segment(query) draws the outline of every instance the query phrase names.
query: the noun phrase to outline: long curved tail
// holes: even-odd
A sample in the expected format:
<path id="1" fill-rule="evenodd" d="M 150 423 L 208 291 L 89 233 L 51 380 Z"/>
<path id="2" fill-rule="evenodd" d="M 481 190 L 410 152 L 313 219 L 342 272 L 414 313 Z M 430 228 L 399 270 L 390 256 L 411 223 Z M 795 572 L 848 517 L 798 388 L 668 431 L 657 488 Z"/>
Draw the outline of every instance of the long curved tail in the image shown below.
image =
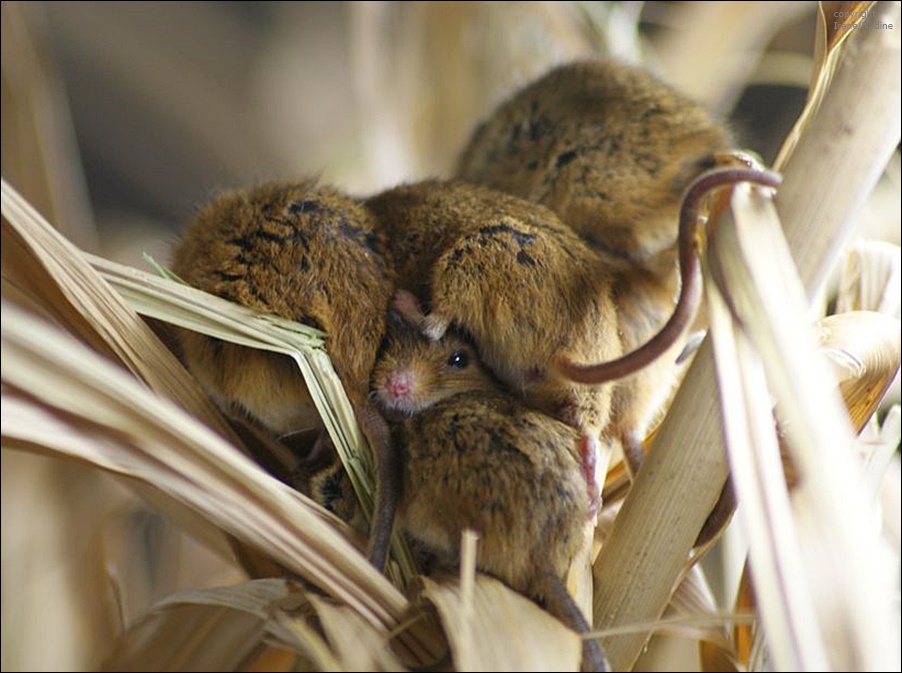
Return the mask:
<path id="1" fill-rule="evenodd" d="M 698 219 L 700 206 L 707 194 L 714 189 L 746 182 L 773 188 L 778 187 L 782 179 L 777 175 L 761 169 L 731 167 L 713 169 L 701 175 L 688 189 L 682 202 L 679 224 L 678 245 L 681 287 L 677 304 L 669 320 L 653 338 L 633 351 L 614 360 L 596 364 L 577 364 L 564 357 L 555 362 L 555 368 L 562 377 L 578 383 L 591 384 L 600 384 L 625 377 L 647 366 L 668 350 L 684 332 L 694 317 L 700 300 L 701 288 L 698 254 Z"/>

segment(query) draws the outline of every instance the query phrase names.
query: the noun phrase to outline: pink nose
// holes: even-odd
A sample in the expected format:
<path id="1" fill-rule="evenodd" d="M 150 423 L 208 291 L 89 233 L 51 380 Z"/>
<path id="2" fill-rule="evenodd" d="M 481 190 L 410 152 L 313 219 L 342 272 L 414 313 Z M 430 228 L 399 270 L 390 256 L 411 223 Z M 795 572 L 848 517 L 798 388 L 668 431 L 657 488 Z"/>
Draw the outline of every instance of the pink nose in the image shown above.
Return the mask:
<path id="1" fill-rule="evenodd" d="M 410 396 L 413 390 L 414 386 L 413 374 L 408 371 L 403 371 L 399 372 L 393 372 L 389 377 L 385 387 L 386 391 L 394 398 L 398 399 Z"/>

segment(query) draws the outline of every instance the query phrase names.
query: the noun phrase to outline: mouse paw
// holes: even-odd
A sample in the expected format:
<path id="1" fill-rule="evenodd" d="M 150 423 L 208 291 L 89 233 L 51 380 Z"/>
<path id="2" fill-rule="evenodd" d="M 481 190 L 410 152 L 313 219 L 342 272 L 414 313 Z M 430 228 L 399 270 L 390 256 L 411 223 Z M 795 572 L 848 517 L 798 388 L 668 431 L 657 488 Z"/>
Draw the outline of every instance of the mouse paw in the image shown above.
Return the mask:
<path id="1" fill-rule="evenodd" d="M 600 451 L 599 439 L 584 433 L 580 436 L 579 449 L 581 463 L 580 467 L 586 483 L 589 504 L 588 511 L 588 520 L 596 517 L 599 511 L 601 502 L 601 494 L 597 479 L 598 458 Z"/>
<path id="2" fill-rule="evenodd" d="M 622 448 L 631 479 L 635 478 L 645 458 L 644 445 L 642 437 L 633 432 L 625 432 L 622 438 Z"/>

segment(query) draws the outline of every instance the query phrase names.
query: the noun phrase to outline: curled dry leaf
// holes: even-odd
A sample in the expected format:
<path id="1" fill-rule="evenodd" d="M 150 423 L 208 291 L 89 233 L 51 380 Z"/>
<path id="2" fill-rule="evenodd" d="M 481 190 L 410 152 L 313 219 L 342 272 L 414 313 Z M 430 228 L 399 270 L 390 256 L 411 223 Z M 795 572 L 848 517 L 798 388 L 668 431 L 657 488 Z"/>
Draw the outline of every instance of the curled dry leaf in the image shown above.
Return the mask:
<path id="1" fill-rule="evenodd" d="M 874 413 L 897 374 L 900 364 L 900 321 L 884 314 L 870 311 L 855 311 L 825 317 L 818 321 L 816 327 L 821 349 L 831 363 L 854 427 L 860 430 Z"/>
<path id="2" fill-rule="evenodd" d="M 829 87 L 840 56 L 840 48 L 844 41 L 855 32 L 849 26 L 858 20 L 853 18 L 872 9 L 876 2 L 842 1 L 823 1 L 818 4 L 817 24 L 815 33 L 814 62 L 808 96 L 805 107 L 783 144 L 774 162 L 774 168 L 781 169 L 792 153 L 805 127 L 818 110 Z"/>

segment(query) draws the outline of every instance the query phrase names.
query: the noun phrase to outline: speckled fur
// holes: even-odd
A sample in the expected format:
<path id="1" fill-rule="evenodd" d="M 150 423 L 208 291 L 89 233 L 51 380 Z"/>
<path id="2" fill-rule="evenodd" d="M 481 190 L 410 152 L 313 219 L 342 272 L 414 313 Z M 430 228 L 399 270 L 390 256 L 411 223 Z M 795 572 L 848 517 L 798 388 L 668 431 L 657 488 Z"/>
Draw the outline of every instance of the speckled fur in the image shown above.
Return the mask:
<path id="1" fill-rule="evenodd" d="M 612 386 L 585 387 L 556 378 L 548 369 L 554 358 L 565 355 L 577 362 L 592 363 L 613 359 L 621 354 L 609 274 L 601 259 L 549 210 L 496 191 L 462 182 L 427 181 L 392 189 L 368 200 L 366 205 L 377 215 L 386 233 L 399 275 L 399 284 L 415 293 L 430 310 L 429 319 L 437 318 L 473 337 L 482 360 L 503 382 L 535 406 L 597 436 L 608 421 Z"/>
<path id="2" fill-rule="evenodd" d="M 396 443 L 402 449 L 404 466 L 403 495 L 398 512 L 401 529 L 451 567 L 459 563 L 461 532 L 473 529 L 478 535 L 476 568 L 494 576 L 525 595 L 538 599 L 558 618 L 582 634 L 590 628 L 564 587 L 566 572 L 584 544 L 587 518 L 587 496 L 579 449 L 580 433 L 570 426 L 531 409 L 511 395 L 499 392 L 473 391 L 444 398 L 395 428 Z M 608 670 L 603 654 L 595 640 L 584 642 L 583 670 Z"/>
<path id="3" fill-rule="evenodd" d="M 393 272 L 385 257 L 385 243 L 369 211 L 334 189 L 305 181 L 290 183 L 269 183 L 247 192 L 233 192 L 218 197 L 205 207 L 188 227 L 174 251 L 172 269 L 189 284 L 239 304 L 318 327 L 327 334 L 327 350 L 378 460 L 379 488 L 392 488 L 399 475 L 392 476 L 389 430 L 369 398 L 369 379 L 385 329 L 385 319 L 394 289 Z M 215 341 L 192 332 L 181 332 L 181 345 L 186 365 L 226 409 L 241 408 L 277 435 L 320 423 L 300 373 L 289 359 Z M 384 516 L 390 517 L 395 494 L 386 495 Z M 388 538 L 379 542 L 381 556 Z"/>
<path id="4" fill-rule="evenodd" d="M 460 158 L 458 176 L 547 206 L 606 259 L 613 274 L 612 288 L 624 353 L 646 343 L 671 316 L 679 289 L 676 247 L 679 208 L 683 193 L 695 177 L 714 164 L 714 155 L 731 149 L 732 141 L 728 130 L 706 110 L 641 69 L 608 60 L 561 65 L 516 93 L 478 127 Z M 643 437 L 656 420 L 677 378 L 674 362 L 682 347 L 678 343 L 642 372 L 619 383 L 614 394 L 612 423 L 605 432 L 612 441 L 624 441 L 628 450 L 637 451 Z"/>
<path id="5" fill-rule="evenodd" d="M 731 138 L 725 128 L 706 110 L 641 69 L 610 61 L 586 61 L 560 66 L 516 93 L 476 130 L 459 163 L 457 176 L 546 205 L 592 245 L 641 264 L 675 245 L 676 223 L 681 196 L 694 177 L 713 165 L 711 155 L 731 149 Z"/>
<path id="6" fill-rule="evenodd" d="M 328 349 L 339 376 L 347 387 L 360 391 L 366 387 L 385 328 L 385 315 L 394 289 L 390 269 L 384 259 L 384 242 L 373 226 L 371 214 L 335 190 L 310 183 L 270 183 L 249 192 L 233 192 L 219 197 L 206 206 L 189 226 L 174 251 L 172 269 L 189 284 L 239 304 L 318 327 L 328 334 Z M 226 399 L 239 400 L 248 395 L 254 399 L 250 411 L 265 418 L 269 407 L 283 405 L 296 387 L 286 381 L 289 371 L 302 387 L 303 383 L 290 362 L 284 368 L 273 365 L 283 358 L 260 356 L 258 366 L 232 360 L 215 365 L 223 348 L 200 345 L 209 339 L 190 339 L 183 348 L 190 367 L 199 375 L 213 378 L 211 387 Z M 298 395 L 309 404 L 309 394 Z M 263 385 L 267 377 L 275 380 Z"/>
<path id="7" fill-rule="evenodd" d="M 450 396 L 463 392 L 474 391 L 496 391 L 501 388 L 491 373 L 479 359 L 475 349 L 467 340 L 450 329 L 439 341 L 432 341 L 403 320 L 399 315 L 390 316 L 388 327 L 388 336 L 374 368 L 371 387 L 373 396 L 380 408 L 395 417 L 409 416 L 419 412 Z M 409 392 L 401 399 L 389 389 L 389 378 L 399 373 L 409 374 L 411 386 Z M 454 355 L 465 357 L 466 366 L 454 366 L 449 362 Z"/>

